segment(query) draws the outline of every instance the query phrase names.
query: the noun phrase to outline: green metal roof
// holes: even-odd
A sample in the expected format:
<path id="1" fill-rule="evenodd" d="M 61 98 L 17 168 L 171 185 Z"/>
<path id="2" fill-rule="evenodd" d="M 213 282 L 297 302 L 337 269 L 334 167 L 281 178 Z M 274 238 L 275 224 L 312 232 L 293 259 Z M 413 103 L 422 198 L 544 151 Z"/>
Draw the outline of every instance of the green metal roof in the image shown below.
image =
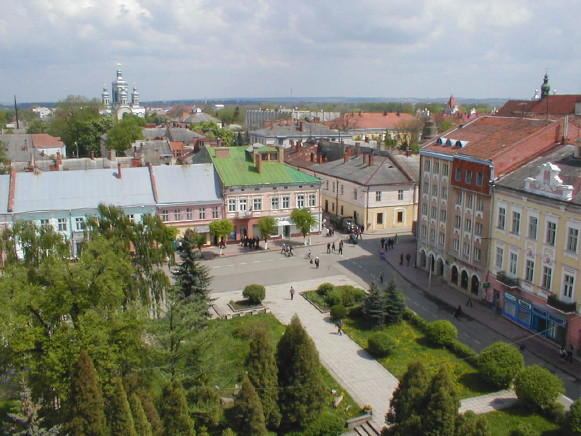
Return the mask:
<path id="1" fill-rule="evenodd" d="M 212 147 L 206 147 L 224 186 L 242 186 L 276 184 L 310 184 L 314 183 L 319 184 L 323 182 L 320 179 L 301 172 L 280 162 L 262 161 L 262 171 L 260 174 L 250 156 L 243 147 L 229 147 L 229 157 L 216 157 L 216 148 Z"/>

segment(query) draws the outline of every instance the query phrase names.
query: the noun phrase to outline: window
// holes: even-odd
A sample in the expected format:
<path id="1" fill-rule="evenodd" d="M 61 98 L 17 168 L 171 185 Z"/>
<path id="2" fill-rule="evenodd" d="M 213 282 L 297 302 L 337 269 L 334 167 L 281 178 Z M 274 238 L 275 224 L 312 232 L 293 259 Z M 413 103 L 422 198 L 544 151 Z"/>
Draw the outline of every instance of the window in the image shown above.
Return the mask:
<path id="1" fill-rule="evenodd" d="M 174 214 L 173 212 L 174 217 L 174 221 L 181 221 L 181 211 L 178 209 L 174 209 Z"/>
<path id="2" fill-rule="evenodd" d="M 356 187 L 353 191 L 353 197 L 356 201 L 358 197 L 358 193 Z"/>
<path id="3" fill-rule="evenodd" d="M 427 229 L 426 225 L 422 225 L 420 229 L 420 233 L 421 237 L 425 239 L 427 234 Z"/>
<path id="4" fill-rule="evenodd" d="M 430 193 L 430 183 L 426 181 L 424 183 L 424 188 L 423 192 L 427 195 L 431 194 Z"/>
<path id="5" fill-rule="evenodd" d="M 285 209 L 289 209 L 290 207 L 290 196 L 283 196 L 282 199 L 282 208 Z"/>
<path id="6" fill-rule="evenodd" d="M 472 182 L 472 172 L 471 170 L 467 170 L 465 176 L 465 183 L 467 184 L 471 184 Z"/>
<path id="7" fill-rule="evenodd" d="M 446 163 L 442 165 L 442 175 L 447 176 L 448 176 L 449 172 L 449 165 L 450 164 Z"/>
<path id="8" fill-rule="evenodd" d="M 515 252 L 511 251 L 509 255 L 509 272 L 512 276 L 516 276 L 517 272 L 518 254 Z"/>
<path id="9" fill-rule="evenodd" d="M 542 287 L 548 290 L 550 290 L 551 286 L 552 276 L 552 268 L 548 266 L 544 266 L 543 269 L 542 283 Z"/>
<path id="10" fill-rule="evenodd" d="M 254 198 L 253 201 L 253 210 L 256 211 L 261 211 L 262 209 L 262 198 Z"/>
<path id="11" fill-rule="evenodd" d="M 425 164 L 425 171 L 430 171 L 431 167 L 431 161 L 428 159 L 426 159 Z"/>
<path id="12" fill-rule="evenodd" d="M 455 218 L 454 226 L 457 230 L 458 229 L 461 227 L 461 217 L 458 215 L 456 215 Z"/>
<path id="13" fill-rule="evenodd" d="M 480 262 L 482 257 L 482 252 L 481 248 L 475 247 L 474 250 L 474 260 L 478 262 Z"/>
<path id="14" fill-rule="evenodd" d="M 398 190 L 398 200 L 402 201 L 403 199 L 404 201 L 404 191 L 402 190 Z"/>
<path id="15" fill-rule="evenodd" d="M 66 218 L 59 218 L 58 221 L 58 231 L 67 231 L 68 225 L 67 227 L 67 222 Z"/>
<path id="16" fill-rule="evenodd" d="M 496 247 L 495 266 L 496 269 L 502 270 L 503 266 L 504 247 Z"/>
<path id="17" fill-rule="evenodd" d="M 432 244 L 435 243 L 436 233 L 435 229 L 430 229 L 430 241 Z"/>
<path id="18" fill-rule="evenodd" d="M 460 181 L 462 178 L 462 169 L 460 168 L 456 168 L 455 171 L 455 179 L 456 181 Z"/>
<path id="19" fill-rule="evenodd" d="M 219 218 L 219 208 L 217 206 L 213 206 L 215 207 L 212 207 L 212 218 L 215 219 Z"/>
<path id="20" fill-rule="evenodd" d="M 546 240 L 545 242 L 549 245 L 554 246 L 555 244 L 556 232 L 556 223 L 548 220 L 547 225 Z"/>
<path id="21" fill-rule="evenodd" d="M 460 246 L 460 241 L 458 239 L 454 239 L 453 242 L 453 247 L 454 251 L 459 252 Z"/>
<path id="22" fill-rule="evenodd" d="M 83 217 L 76 217 L 75 220 L 75 227 L 76 231 L 81 231 L 85 230 L 85 221 Z"/>
<path id="23" fill-rule="evenodd" d="M 563 287 L 563 296 L 567 298 L 571 299 L 573 298 L 574 286 L 574 276 L 566 273 L 564 274 Z"/>
<path id="24" fill-rule="evenodd" d="M 326 180 L 325 185 L 325 189 L 328 190 L 329 190 L 329 182 L 330 181 Z"/>
<path id="25" fill-rule="evenodd" d="M 383 213 L 377 213 L 376 221 L 379 225 L 383 224 Z"/>
<path id="26" fill-rule="evenodd" d="M 427 203 L 423 203 L 422 206 L 422 213 L 423 215 L 427 215 L 428 207 Z"/>
<path id="27" fill-rule="evenodd" d="M 483 173 L 479 172 L 477 172 L 476 175 L 476 185 L 480 187 L 481 186 L 483 185 Z"/>
<path id="28" fill-rule="evenodd" d="M 465 231 L 470 232 L 472 231 L 472 219 L 467 218 L 466 220 L 465 218 Z"/>
<path id="29" fill-rule="evenodd" d="M 236 210 L 236 200 L 234 199 L 229 199 L 228 202 L 228 212 L 235 212 Z"/>
<path id="30" fill-rule="evenodd" d="M 437 196 L 438 194 L 438 187 L 436 183 L 435 182 L 432 186 L 432 194 L 433 196 Z"/>
<path id="31" fill-rule="evenodd" d="M 41 219 L 40 221 L 40 225 L 41 227 L 45 227 L 45 228 L 49 226 L 50 224 L 49 219 Z"/>
<path id="32" fill-rule="evenodd" d="M 446 187 L 442 187 L 441 190 L 441 195 L 442 199 L 447 199 L 448 197 L 448 188 Z"/>
<path id="33" fill-rule="evenodd" d="M 316 194 L 309 194 L 309 207 L 316 207 L 317 202 L 316 201 Z"/>
<path id="34" fill-rule="evenodd" d="M 479 211 L 483 211 L 484 209 L 484 199 L 482 198 L 477 198 L 476 206 L 476 210 Z"/>
<path id="35" fill-rule="evenodd" d="M 533 283 L 534 279 L 534 272 L 535 264 L 534 260 L 528 259 L 527 259 L 525 263 L 525 280 L 531 283 Z"/>
<path id="36" fill-rule="evenodd" d="M 169 221 L 169 211 L 164 209 L 164 210 L 161 211 L 161 218 L 163 222 Z"/>
<path id="37" fill-rule="evenodd" d="M 376 191 L 375 196 L 375 200 L 378 202 L 382 201 L 381 200 L 381 193 L 382 195 L 381 191 Z"/>
<path id="38" fill-rule="evenodd" d="M 400 224 L 404 222 L 404 212 L 402 211 L 398 211 L 396 221 Z"/>
<path id="39" fill-rule="evenodd" d="M 578 248 L 579 232 L 579 230 L 575 228 L 568 228 L 567 241 L 567 250 L 576 253 Z"/>
<path id="40" fill-rule="evenodd" d="M 463 193 L 464 192 L 460 191 L 457 193 L 456 204 L 458 205 L 462 205 L 463 197 Z"/>
<path id="41" fill-rule="evenodd" d="M 466 196 L 466 207 L 468 208 L 472 208 L 473 206 L 473 194 L 469 193 Z"/>
<path id="42" fill-rule="evenodd" d="M 439 161 L 434 161 L 433 172 L 434 173 L 436 174 L 439 173 Z"/>
<path id="43" fill-rule="evenodd" d="M 297 208 L 300 209 L 304 208 L 305 206 L 305 199 L 304 195 L 300 194 L 301 195 L 297 195 Z"/>
<path id="44" fill-rule="evenodd" d="M 206 209 L 204 208 L 200 208 L 198 211 L 199 219 L 202 220 L 206 218 Z"/>
<path id="45" fill-rule="evenodd" d="M 193 213 L 191 208 L 187 208 L 185 211 L 185 216 L 186 220 L 187 220 L 191 221 L 193 218 Z"/>
<path id="46" fill-rule="evenodd" d="M 431 209 L 431 218 L 436 219 L 437 219 L 437 216 L 438 210 L 436 206 L 432 206 Z"/>
<path id="47" fill-rule="evenodd" d="M 272 197 L 271 200 L 271 209 L 275 210 L 279 209 L 279 198 L 277 197 Z"/>
<path id="48" fill-rule="evenodd" d="M 344 215 L 344 207 L 342 204 L 340 207 L 340 214 L 343 215 Z"/>
<path id="49" fill-rule="evenodd" d="M 444 232 L 440 232 L 439 235 L 439 243 L 440 245 L 444 245 L 445 243 L 445 234 Z"/>
<path id="50" fill-rule="evenodd" d="M 498 229 L 503 230 L 505 229 L 506 213 L 506 208 L 502 207 L 499 207 L 498 211 L 497 224 Z"/>
<path id="51" fill-rule="evenodd" d="M 247 210 L 247 199 L 245 198 L 240 198 L 238 202 L 238 210 L 241 212 L 246 212 Z"/>
<path id="52" fill-rule="evenodd" d="M 482 223 L 478 222 L 476 222 L 475 225 L 475 235 L 480 236 L 482 235 L 483 226 Z"/>
<path id="53" fill-rule="evenodd" d="M 528 234 L 528 238 L 535 240 L 537 239 L 537 235 L 538 219 L 537 217 L 531 217 L 533 216 L 529 217 Z"/>
<path id="54" fill-rule="evenodd" d="M 340 194 L 343 195 L 344 193 L 344 186 L 342 183 L 340 186 Z"/>
<path id="55" fill-rule="evenodd" d="M 332 185 L 332 191 L 334 194 L 335 190 L 335 182 L 333 182 Z"/>
<path id="56" fill-rule="evenodd" d="M 440 212 L 440 221 L 445 222 L 447 217 L 447 211 L 444 209 L 443 208 Z"/>
<path id="57" fill-rule="evenodd" d="M 512 214 L 512 224 L 511 233 L 518 235 L 520 232 L 520 224 L 521 216 L 520 212 L 517 212 L 513 211 Z"/>
<path id="58" fill-rule="evenodd" d="M 464 242 L 463 247 L 463 255 L 467 257 L 471 256 L 470 255 L 470 242 Z"/>

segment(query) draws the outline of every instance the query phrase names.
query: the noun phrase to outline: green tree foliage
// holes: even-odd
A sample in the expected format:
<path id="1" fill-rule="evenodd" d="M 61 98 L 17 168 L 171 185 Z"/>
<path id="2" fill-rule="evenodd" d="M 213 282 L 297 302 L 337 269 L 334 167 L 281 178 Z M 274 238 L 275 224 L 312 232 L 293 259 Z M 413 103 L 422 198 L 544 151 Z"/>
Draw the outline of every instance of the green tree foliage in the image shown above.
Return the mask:
<path id="1" fill-rule="evenodd" d="M 246 375 L 244 376 L 239 393 L 236 396 L 234 404 L 237 426 L 240 434 L 252 436 L 260 436 L 268 434 L 266 427 L 262 404 L 254 387 Z"/>
<path id="2" fill-rule="evenodd" d="M 262 237 L 266 239 L 270 238 L 274 234 L 278 233 L 278 229 L 276 221 L 273 217 L 269 216 L 260 218 L 258 224 Z"/>
<path id="3" fill-rule="evenodd" d="M 133 418 L 135 431 L 138 436 L 153 436 L 152 427 L 148 420 L 141 401 L 139 397 L 136 393 L 131 393 L 128 398 L 131 414 Z"/>
<path id="4" fill-rule="evenodd" d="M 250 347 L 250 351 L 247 360 L 248 377 L 253 386 L 260 387 L 258 394 L 261 402 L 266 423 L 269 429 L 274 430 L 278 428 L 281 418 L 279 407 L 278 382 L 278 372 L 274 350 L 270 343 L 267 333 L 264 329 L 257 329 L 254 333 Z"/>
<path id="5" fill-rule="evenodd" d="M 517 348 L 504 342 L 496 342 L 483 349 L 477 361 L 478 366 L 480 371 L 486 379 L 490 381 L 497 389 L 504 389 L 509 387 L 518 373 L 524 366 L 524 358 Z"/>
<path id="6" fill-rule="evenodd" d="M 142 406 L 148 422 L 151 426 L 153 436 L 161 436 L 163 432 L 162 422 L 157 409 L 153 400 L 150 394 L 144 389 L 141 388 L 136 390 L 135 394 L 136 393 L 140 401 Z"/>
<path id="7" fill-rule="evenodd" d="M 195 131 L 200 131 L 204 133 L 207 137 L 217 138 L 221 139 L 225 146 L 234 146 L 234 133 L 229 130 L 221 128 L 215 122 L 209 121 L 193 124 L 190 126 L 190 130 Z"/>
<path id="8" fill-rule="evenodd" d="M 566 431 L 568 431 L 570 435 L 581 435 L 581 398 L 575 401 L 566 415 L 564 427 Z"/>
<path id="9" fill-rule="evenodd" d="M 105 414 L 105 406 L 101 389 L 93 363 L 86 351 L 82 350 L 76 363 L 74 364 L 71 376 L 71 387 L 67 407 L 68 420 L 65 428 L 66 432 L 72 436 L 84 436 L 88 435 L 97 436 L 104 436 L 109 434 Z"/>
<path id="10" fill-rule="evenodd" d="M 243 293 L 243 297 L 249 300 L 253 304 L 260 304 L 265 297 L 265 288 L 263 285 L 255 284 L 251 284 L 244 287 Z"/>
<path id="11" fill-rule="evenodd" d="M 196 234 L 188 229 L 185 233 L 182 243 L 179 250 L 179 255 L 182 261 L 174 275 L 177 285 L 181 292 L 183 298 L 192 298 L 205 305 L 209 305 L 209 297 L 211 278 L 208 271 L 208 268 L 199 262 L 199 254 L 196 250 L 197 244 L 195 237 Z"/>
<path id="12" fill-rule="evenodd" d="M 31 391 L 23 381 L 22 386 L 23 390 L 20 394 L 20 409 L 18 413 L 9 413 L 8 417 L 12 420 L 11 424 L 5 423 L 0 430 L 1 434 L 9 434 L 15 436 L 56 436 L 60 434 L 62 429 L 60 425 L 49 428 L 44 428 L 44 418 L 40 416 L 41 409 L 41 405 L 33 400 Z"/>
<path id="13" fill-rule="evenodd" d="M 522 422 L 517 424 L 516 428 L 515 428 L 510 432 L 509 436 L 539 436 L 539 432 L 535 430 L 531 424 L 527 422 Z"/>
<path id="14" fill-rule="evenodd" d="M 280 402 L 284 421 L 292 425 L 304 425 L 314 420 L 321 411 L 324 404 L 325 396 L 323 383 L 319 367 L 320 363 L 318 353 L 313 342 L 304 329 L 298 317 L 294 315 L 283 336 L 280 340 L 277 347 L 277 363 L 279 371 Z"/>
<path id="15" fill-rule="evenodd" d="M 374 332 L 368 339 L 368 346 L 367 348 L 368 352 L 374 356 L 379 358 L 388 356 L 395 348 L 397 344 L 395 340 L 386 332 Z"/>
<path id="16" fill-rule="evenodd" d="M 116 122 L 111 129 L 107 131 L 107 148 L 110 150 L 114 150 L 122 152 L 128 149 L 133 142 L 143 138 L 143 131 L 142 129 L 145 124 L 145 119 L 132 115 L 126 114 L 123 119 Z"/>
<path id="17" fill-rule="evenodd" d="M 189 414 L 188 407 L 185 394 L 181 383 L 174 381 L 166 385 L 163 390 L 159 405 L 159 410 L 163 426 L 163 436 L 195 436 L 196 432 L 194 428 L 194 423 Z"/>
<path id="18" fill-rule="evenodd" d="M 0 174 L 8 174 L 10 170 L 9 160 L 7 157 L 7 145 L 4 141 L 0 141 Z"/>
<path id="19" fill-rule="evenodd" d="M 420 416 L 423 411 L 424 403 L 430 380 L 427 370 L 420 361 L 409 363 L 407 370 L 393 394 L 386 417 L 386 423 L 389 425 L 395 425 L 397 426 L 410 419 L 413 415 Z"/>
<path id="20" fill-rule="evenodd" d="M 235 228 L 234 224 L 230 221 L 226 219 L 214 221 L 209 225 L 211 235 L 218 238 L 219 241 L 223 239 L 227 239 L 231 235 Z"/>
<path id="21" fill-rule="evenodd" d="M 453 324 L 446 320 L 438 320 L 428 323 L 425 333 L 428 339 L 435 345 L 444 346 L 448 344 L 457 337 L 457 329 Z"/>
<path id="22" fill-rule="evenodd" d="M 539 365 L 534 365 L 523 368 L 518 374 L 516 378 L 514 387 L 518 399 L 531 408 L 542 412 L 550 410 L 552 408 L 560 394 L 564 393 L 564 387 L 561 379 Z"/>
<path id="23" fill-rule="evenodd" d="M 339 303 L 332 306 L 330 310 L 330 315 L 333 320 L 336 321 L 340 319 L 344 319 L 346 317 L 347 313 L 347 309 L 344 305 Z"/>
<path id="24" fill-rule="evenodd" d="M 456 436 L 489 436 L 491 435 L 487 420 L 483 416 L 479 416 L 471 411 L 467 411 L 466 413 L 457 417 L 456 426 Z"/>
<path id="25" fill-rule="evenodd" d="M 291 220 L 295 225 L 305 238 L 310 232 L 312 227 L 314 227 L 317 223 L 317 221 L 308 208 L 301 209 L 296 209 L 292 211 L 290 216 Z"/>
<path id="26" fill-rule="evenodd" d="M 31 121 L 27 123 L 26 133 L 28 134 L 32 134 L 47 133 L 48 127 L 48 125 L 38 118 L 36 118 L 31 120 Z"/>
<path id="27" fill-rule="evenodd" d="M 458 415 L 458 409 L 460 405 L 459 399 L 451 377 L 447 369 L 443 368 L 432 378 L 427 394 L 425 410 L 422 416 L 424 435 L 429 436 L 445 436 L 454 434 Z"/>
<path id="28" fill-rule="evenodd" d="M 193 247 L 198 249 L 198 254 L 201 254 L 202 247 L 206 244 L 206 234 L 200 233 L 195 230 L 190 229 L 186 229 L 183 236 L 182 241 L 182 245 L 185 240 Z"/>
<path id="29" fill-rule="evenodd" d="M 370 325 L 372 327 L 378 327 L 383 325 L 386 316 L 385 309 L 385 293 L 377 287 L 374 283 L 372 283 L 369 290 L 368 294 L 363 303 L 363 314 L 366 320 Z"/>
<path id="30" fill-rule="evenodd" d="M 108 407 L 107 406 L 110 426 L 112 434 L 118 435 L 137 436 L 133 417 L 124 387 L 121 379 L 118 377 L 113 380 L 113 390 L 109 396 Z"/>
<path id="31" fill-rule="evenodd" d="M 396 280 L 392 278 L 388 284 L 386 293 L 385 298 L 385 324 L 389 325 L 398 324 L 402 321 L 403 313 L 405 306 L 405 301 L 403 295 L 397 289 Z"/>

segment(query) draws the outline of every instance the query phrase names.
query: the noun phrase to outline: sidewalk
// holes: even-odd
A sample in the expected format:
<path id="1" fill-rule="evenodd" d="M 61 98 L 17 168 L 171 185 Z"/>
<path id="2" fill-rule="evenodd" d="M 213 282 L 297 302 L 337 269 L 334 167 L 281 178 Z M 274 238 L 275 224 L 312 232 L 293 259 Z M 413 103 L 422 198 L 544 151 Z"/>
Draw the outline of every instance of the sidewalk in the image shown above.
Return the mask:
<path id="1" fill-rule="evenodd" d="M 526 346 L 526 350 L 541 359 L 548 364 L 574 377 L 577 381 L 581 380 L 581 363 L 576 356 L 573 364 L 560 364 L 559 359 L 559 347 L 541 338 L 533 336 L 534 333 L 522 328 L 498 314 L 487 305 L 478 301 L 474 298 L 474 307 L 469 309 L 465 307 L 468 295 L 449 286 L 440 279 L 432 275 L 431 285 L 429 287 L 429 276 L 427 272 L 417 267 L 413 267 L 416 250 L 416 240 L 411 236 L 400 237 L 398 243 L 394 248 L 385 252 L 385 261 L 398 271 L 405 280 L 437 299 L 449 305 L 452 310 L 460 305 L 463 309 L 463 316 L 468 317 L 493 330 L 504 338 L 508 342 Z M 404 266 L 400 266 L 400 254 L 410 253 L 412 257 L 409 268 L 404 258 Z"/>

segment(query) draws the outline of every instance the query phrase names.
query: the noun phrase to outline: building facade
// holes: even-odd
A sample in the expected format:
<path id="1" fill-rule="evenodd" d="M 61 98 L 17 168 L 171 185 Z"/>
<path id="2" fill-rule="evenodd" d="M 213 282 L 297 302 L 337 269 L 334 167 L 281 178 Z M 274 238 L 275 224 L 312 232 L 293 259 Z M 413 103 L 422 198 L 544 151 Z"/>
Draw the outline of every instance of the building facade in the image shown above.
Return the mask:
<path id="1" fill-rule="evenodd" d="M 130 94 L 129 91 L 129 84 L 123 77 L 122 71 L 119 68 L 116 73 L 116 80 L 113 81 L 111 87 L 111 93 L 109 93 L 106 87 L 104 87 L 101 96 L 103 108 L 103 112 L 111 114 L 120 120 L 126 114 L 130 114 L 145 118 L 145 109 L 140 104 L 140 100 L 139 93 L 134 86 Z"/>

